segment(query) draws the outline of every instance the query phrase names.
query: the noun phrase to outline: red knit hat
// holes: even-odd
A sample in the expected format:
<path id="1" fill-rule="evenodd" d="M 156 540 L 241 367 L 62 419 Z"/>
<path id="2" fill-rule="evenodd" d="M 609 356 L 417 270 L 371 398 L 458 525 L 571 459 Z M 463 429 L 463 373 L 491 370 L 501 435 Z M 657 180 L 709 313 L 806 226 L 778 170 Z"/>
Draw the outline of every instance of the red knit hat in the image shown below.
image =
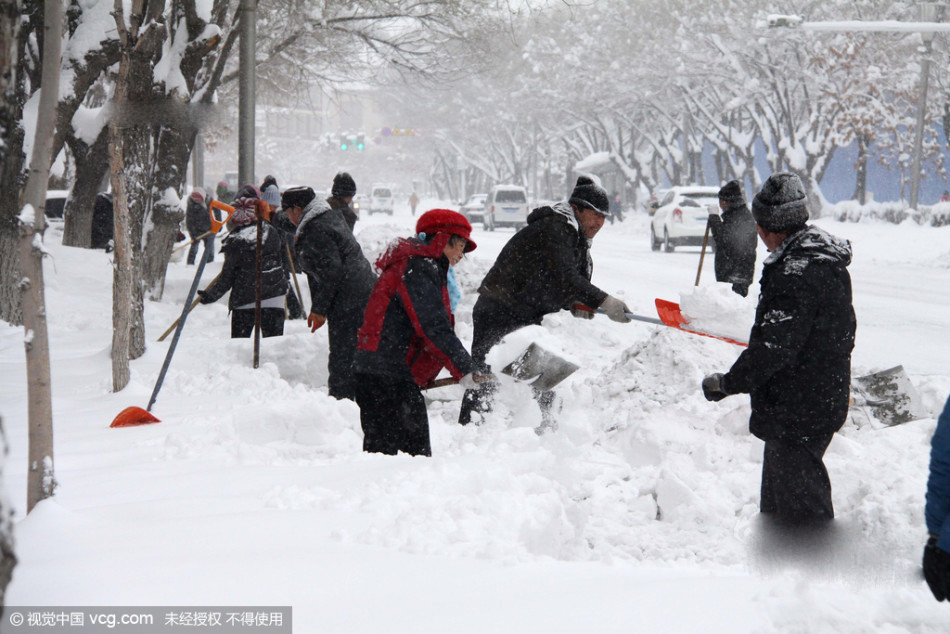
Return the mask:
<path id="1" fill-rule="evenodd" d="M 446 209 L 433 209 L 422 214 L 417 222 L 416 233 L 434 234 L 440 232 L 461 236 L 467 240 L 466 253 L 474 250 L 477 245 L 470 237 L 472 227 L 466 217 L 458 212 Z"/>

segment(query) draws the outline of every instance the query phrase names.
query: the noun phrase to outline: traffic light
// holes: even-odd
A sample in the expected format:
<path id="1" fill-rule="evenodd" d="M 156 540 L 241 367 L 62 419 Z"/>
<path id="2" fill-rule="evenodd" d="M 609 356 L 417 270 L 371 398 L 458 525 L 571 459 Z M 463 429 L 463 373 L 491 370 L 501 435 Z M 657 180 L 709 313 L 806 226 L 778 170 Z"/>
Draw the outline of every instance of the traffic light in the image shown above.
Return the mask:
<path id="1" fill-rule="evenodd" d="M 349 137 L 343 134 L 340 134 L 340 141 L 339 146 L 341 151 L 347 151 L 349 147 L 350 143 Z"/>
<path id="2" fill-rule="evenodd" d="M 361 133 L 356 136 L 356 147 L 357 151 L 362 151 L 365 147 L 364 138 L 364 134 Z"/>

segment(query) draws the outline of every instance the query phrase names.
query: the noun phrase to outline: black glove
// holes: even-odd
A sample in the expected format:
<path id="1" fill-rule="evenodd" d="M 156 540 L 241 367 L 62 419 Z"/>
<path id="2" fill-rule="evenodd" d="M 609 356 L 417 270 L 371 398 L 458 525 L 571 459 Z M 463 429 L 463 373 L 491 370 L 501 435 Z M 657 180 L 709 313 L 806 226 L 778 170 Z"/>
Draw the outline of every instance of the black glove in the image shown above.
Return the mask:
<path id="1" fill-rule="evenodd" d="M 212 303 L 212 300 L 208 299 L 206 290 L 197 290 L 196 293 L 201 304 L 205 304 Z"/>
<path id="2" fill-rule="evenodd" d="M 923 558 L 923 570 L 925 579 L 936 600 L 943 601 L 947 599 L 950 594 L 950 554 L 936 546 L 937 538 L 931 536 L 924 549 Z"/>
<path id="3" fill-rule="evenodd" d="M 723 373 L 715 373 L 705 377 L 702 382 L 702 387 L 705 398 L 709 401 L 719 401 L 729 395 L 722 387 Z"/>

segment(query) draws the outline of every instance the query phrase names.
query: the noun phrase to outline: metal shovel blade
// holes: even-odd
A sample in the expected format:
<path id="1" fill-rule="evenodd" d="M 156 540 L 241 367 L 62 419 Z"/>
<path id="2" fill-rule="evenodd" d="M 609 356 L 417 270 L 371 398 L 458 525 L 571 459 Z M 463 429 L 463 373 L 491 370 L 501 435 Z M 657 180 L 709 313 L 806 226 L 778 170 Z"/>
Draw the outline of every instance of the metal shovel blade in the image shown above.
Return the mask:
<path id="1" fill-rule="evenodd" d="M 919 395 L 903 369 L 900 365 L 889 369 L 852 379 L 852 388 L 855 404 L 869 408 L 876 419 L 886 426 L 891 426 L 927 417 L 923 409 Z"/>
<path id="2" fill-rule="evenodd" d="M 558 384 L 577 370 L 579 366 L 560 357 L 546 350 L 535 343 L 531 343 L 519 357 L 502 369 L 502 373 L 510 376 L 518 380 L 529 382 L 532 387 L 540 391 L 547 391 L 552 389 Z"/>

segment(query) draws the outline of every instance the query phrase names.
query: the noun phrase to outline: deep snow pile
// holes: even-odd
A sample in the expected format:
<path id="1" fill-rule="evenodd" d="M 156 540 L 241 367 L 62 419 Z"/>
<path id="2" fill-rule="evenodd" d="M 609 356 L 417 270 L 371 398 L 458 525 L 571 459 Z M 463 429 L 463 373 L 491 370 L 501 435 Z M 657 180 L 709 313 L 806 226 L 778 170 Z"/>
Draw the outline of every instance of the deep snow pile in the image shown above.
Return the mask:
<path id="1" fill-rule="evenodd" d="M 537 435 L 540 414 L 528 386 L 505 378 L 494 413 L 483 426 L 457 426 L 459 387 L 442 388 L 428 393 L 433 459 L 362 454 L 358 407 L 326 396 L 326 335 L 287 321 L 284 337 L 262 340 L 262 368 L 251 370 L 249 340 L 229 340 L 226 301 L 193 310 L 155 407 L 162 424 L 123 430 L 107 429 L 112 417 L 128 404 L 145 405 L 168 347 L 153 340 L 178 315 L 195 268 L 172 263 L 163 301 L 147 305 L 148 352 L 132 364 L 132 383 L 119 394 L 109 394 L 111 268 L 107 254 L 60 247 L 56 226 L 47 236 L 54 259 L 47 278 L 54 361 L 58 495 L 18 527 L 21 559 L 7 603 L 210 603 L 223 598 L 293 603 L 298 631 L 378 631 L 392 625 L 386 612 L 365 611 L 366 604 L 401 596 L 399 604 L 425 612 L 409 629 L 435 632 L 449 610 L 460 615 L 454 631 L 498 629 L 489 606 L 509 615 L 502 630 L 540 630 L 537 608 L 558 616 L 554 630 L 629 631 L 648 621 L 666 631 L 943 631 L 948 617 L 915 575 L 924 534 L 922 511 L 932 419 L 881 430 L 848 422 L 825 456 L 833 480 L 838 529 L 825 546 L 783 552 L 758 525 L 757 506 L 763 443 L 748 435 L 748 396 L 707 403 L 698 386 L 705 373 L 727 370 L 740 350 L 727 343 L 662 327 L 575 319 L 565 312 L 545 317 L 543 327 L 517 334 L 490 359 L 496 368 L 531 339 L 582 366 L 558 388 L 558 431 Z M 746 337 L 756 303 L 709 281 L 693 290 L 696 254 L 651 254 L 641 219 L 633 217 L 595 240 L 595 281 L 645 315 L 656 292 L 646 282 L 664 284 L 666 299 L 678 299 L 695 326 Z M 6 475 L 15 504 L 22 508 L 26 438 L 21 330 L 0 326 L 0 368 L 9 380 L 0 385 L 0 406 L 13 448 Z M 510 232 L 476 233 L 479 248 L 456 271 L 464 296 L 456 314 L 459 337 L 470 343 L 475 289 Z M 901 284 L 905 272 L 881 257 L 892 234 L 865 226 L 856 258 L 875 272 L 874 293 Z M 415 219 L 398 211 L 392 220 L 363 219 L 356 232 L 371 262 L 394 235 L 409 235 Z M 950 374 L 923 374 L 904 358 L 931 414 L 944 404 Z M 476 591 L 485 603 L 450 600 L 460 589 L 441 561 L 483 579 Z M 859 346 L 875 346 L 877 327 L 890 325 L 871 305 L 859 311 Z M 564 585 L 518 608 L 502 578 L 518 578 L 523 596 L 557 578 Z M 916 228 L 909 239 L 945 255 L 940 229 Z M 88 552 L 107 562 L 100 587 L 84 583 Z M 266 587 L 229 571 L 232 564 L 275 572 Z M 363 593 L 315 609 L 313 601 L 351 583 Z M 929 272 L 924 250 L 900 255 L 901 266 Z M 566 613 L 596 614 L 594 625 L 570 627 Z M 716 622 L 690 611 L 697 603 L 725 612 Z M 644 600 L 652 617 L 633 616 L 624 605 Z M 150 576 L 123 566 L 147 556 Z M 189 580 L 171 580 L 182 562 L 195 569 Z M 856 352 L 855 370 L 876 369 Z M 221 256 L 205 273 L 205 285 L 221 266 Z M 395 585 L 426 590 L 403 597 Z M 52 589 L 44 581 L 51 573 L 63 580 Z M 50 542 L 56 542 L 55 558 L 44 554 Z M 604 593 L 581 591 L 604 584 Z M 865 288 L 859 269 L 855 289 Z"/>

